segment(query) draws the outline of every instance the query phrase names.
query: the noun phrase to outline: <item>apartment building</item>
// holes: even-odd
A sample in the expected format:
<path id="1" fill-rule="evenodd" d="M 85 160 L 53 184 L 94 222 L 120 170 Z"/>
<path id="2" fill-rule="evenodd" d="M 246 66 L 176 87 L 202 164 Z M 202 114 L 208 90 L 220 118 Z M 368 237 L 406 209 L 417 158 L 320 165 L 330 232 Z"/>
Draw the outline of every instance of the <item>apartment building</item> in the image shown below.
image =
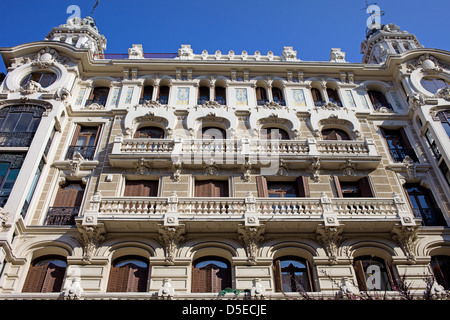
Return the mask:
<path id="1" fill-rule="evenodd" d="M 435 298 L 444 298 L 450 287 L 450 119 L 450 54 L 446 50 L 424 48 L 414 35 L 391 23 L 371 32 L 361 44 L 362 63 L 348 63 L 341 49 L 331 48 L 330 61 L 303 61 L 293 47 L 284 47 L 281 55 L 243 52 L 197 52 L 187 44 L 173 54 L 144 53 L 143 45 L 133 44 L 127 54 L 106 54 L 106 40 L 91 17 L 69 19 L 66 24 L 53 28 L 44 40 L 0 49 L 8 73 L 0 87 L 0 245 L 0 299 L 207 299 L 240 297 L 274 299 L 302 297 L 333 298 L 350 294 L 383 294 L 396 299 L 403 283 L 411 284 L 418 299 L 425 293 Z"/>

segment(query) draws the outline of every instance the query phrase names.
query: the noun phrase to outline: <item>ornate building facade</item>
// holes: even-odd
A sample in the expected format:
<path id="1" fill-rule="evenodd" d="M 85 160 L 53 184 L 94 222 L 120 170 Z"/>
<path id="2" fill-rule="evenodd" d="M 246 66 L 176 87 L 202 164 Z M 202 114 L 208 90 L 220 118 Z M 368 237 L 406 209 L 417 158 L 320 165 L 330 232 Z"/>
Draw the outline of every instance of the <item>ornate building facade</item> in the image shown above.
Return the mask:
<path id="1" fill-rule="evenodd" d="M 133 45 L 125 55 L 105 54 L 106 41 L 92 18 L 87 17 L 54 28 L 44 40 L 0 49 L 8 72 L 0 88 L 0 166 L 1 172 L 0 299 L 78 299 L 139 298 L 182 299 L 242 297 L 276 299 L 291 297 L 330 297 L 381 293 L 397 299 L 407 283 L 418 297 L 443 297 L 450 288 L 450 140 L 450 52 L 422 47 L 415 36 L 390 23 L 368 35 L 361 45 L 362 63 L 348 63 L 341 49 L 332 48 L 329 61 L 302 61 L 293 47 L 284 47 L 281 57 L 271 53 L 195 52 L 189 45 L 184 45 L 174 54 L 145 54 L 141 45 Z"/>

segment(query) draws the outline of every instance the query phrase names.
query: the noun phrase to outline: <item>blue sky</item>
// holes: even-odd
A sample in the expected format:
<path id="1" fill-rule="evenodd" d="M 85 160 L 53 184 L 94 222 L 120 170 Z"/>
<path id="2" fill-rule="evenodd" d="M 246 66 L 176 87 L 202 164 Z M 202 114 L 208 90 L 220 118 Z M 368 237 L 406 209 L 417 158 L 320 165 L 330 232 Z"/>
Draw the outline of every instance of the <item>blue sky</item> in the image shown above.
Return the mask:
<path id="1" fill-rule="evenodd" d="M 293 46 L 298 53 L 298 58 L 308 61 L 329 61 L 330 48 L 341 48 L 347 55 L 347 62 L 361 62 L 360 45 L 365 36 L 366 21 L 369 16 L 364 9 L 366 0 L 257 0 L 158 0 L 100 0 L 93 16 L 101 33 L 108 39 L 106 53 L 127 53 L 132 44 L 142 44 L 145 53 L 159 52 L 163 53 L 176 52 L 182 44 L 190 44 L 196 54 L 205 49 L 211 53 L 219 50 L 223 53 L 233 50 L 237 54 L 245 50 L 251 55 L 257 50 L 265 55 L 269 50 L 280 56 L 283 46 Z M 65 12 L 69 5 L 79 5 L 82 17 L 89 16 L 96 0 L 68 0 L 48 1 L 24 0 L 18 1 L 0 0 L 2 11 L 0 22 L 0 47 L 7 47 L 44 39 L 53 27 L 64 23 L 70 15 Z M 448 16 L 450 0 L 374 0 L 386 14 L 381 19 L 381 24 L 395 23 L 405 30 L 415 34 L 421 43 L 426 47 L 450 50 Z M 0 65 L 0 72 L 6 72 L 2 61 Z"/>

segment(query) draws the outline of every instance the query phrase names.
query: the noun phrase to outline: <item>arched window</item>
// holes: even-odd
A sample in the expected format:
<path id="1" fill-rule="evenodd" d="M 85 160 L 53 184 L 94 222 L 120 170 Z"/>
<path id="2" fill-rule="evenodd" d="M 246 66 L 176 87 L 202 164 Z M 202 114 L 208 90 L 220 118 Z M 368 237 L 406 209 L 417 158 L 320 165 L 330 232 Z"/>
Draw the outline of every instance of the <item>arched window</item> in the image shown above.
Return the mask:
<path id="1" fill-rule="evenodd" d="M 226 105 L 226 89 L 225 87 L 217 86 L 215 88 L 215 101 L 219 103 L 221 105 Z"/>
<path id="2" fill-rule="evenodd" d="M 52 292 L 60 292 L 62 287 L 67 265 L 65 257 L 55 256 L 44 256 L 33 261 L 27 275 L 22 292 L 39 292 L 43 293 Z"/>
<path id="3" fill-rule="evenodd" d="M 369 90 L 368 93 L 370 99 L 374 109 L 377 110 L 383 107 L 387 108 L 392 110 L 393 109 L 391 104 L 389 103 L 388 102 L 385 96 L 382 92 L 375 90 Z"/>
<path id="4" fill-rule="evenodd" d="M 264 128 L 266 129 L 261 129 L 261 131 L 260 136 L 262 140 L 290 140 L 289 135 L 285 130 L 278 128 Z"/>
<path id="5" fill-rule="evenodd" d="M 450 87 L 450 82 L 444 79 L 437 78 L 431 77 L 425 77 L 421 79 L 421 85 L 427 90 L 432 93 L 437 93 L 438 90 L 446 87 Z"/>
<path id="6" fill-rule="evenodd" d="M 206 86 L 200 86 L 198 90 L 198 105 L 203 104 L 208 101 L 210 101 L 210 88 Z"/>
<path id="7" fill-rule="evenodd" d="M 141 94 L 141 102 L 139 103 L 144 103 L 146 101 L 151 101 L 153 96 L 153 86 L 145 86 L 142 91 Z"/>
<path id="8" fill-rule="evenodd" d="M 43 89 L 44 88 L 48 87 L 51 85 L 56 81 L 57 77 L 54 73 L 46 71 L 39 71 L 37 72 L 33 72 L 28 75 L 22 80 L 21 85 L 23 88 L 29 81 L 33 81 L 39 83 Z"/>
<path id="9" fill-rule="evenodd" d="M 149 272 L 149 267 L 148 260 L 138 256 L 126 256 L 115 260 L 111 268 L 108 285 L 107 292 L 146 292 Z"/>
<path id="10" fill-rule="evenodd" d="M 138 138 L 157 139 L 163 139 L 164 137 L 164 129 L 157 127 L 151 126 L 148 126 L 137 129 L 135 133 L 134 138 Z"/>
<path id="11" fill-rule="evenodd" d="M 450 256 L 433 256 L 430 265 L 437 283 L 442 286 L 447 290 L 450 290 Z"/>
<path id="12" fill-rule="evenodd" d="M 283 94 L 282 89 L 281 89 L 277 87 L 272 87 L 272 91 L 273 101 L 279 103 L 281 105 L 285 105 L 285 101 L 283 97 Z"/>
<path id="13" fill-rule="evenodd" d="M 329 88 L 327 88 L 327 94 L 330 102 L 331 102 L 337 105 L 342 107 L 342 103 L 341 101 L 338 93 L 337 90 Z"/>
<path id="14" fill-rule="evenodd" d="M 0 111 L 0 147 L 29 147 L 40 122 L 42 115 L 45 111 L 45 109 L 41 107 L 29 105 L 23 105 L 19 106 L 13 106 L 2 108 Z"/>
<path id="15" fill-rule="evenodd" d="M 91 94 L 89 98 L 90 99 L 86 101 L 86 105 L 89 105 L 94 103 L 105 106 L 106 104 L 110 88 L 108 87 L 95 87 L 91 92 Z"/>
<path id="16" fill-rule="evenodd" d="M 261 87 L 257 87 L 256 89 L 256 93 L 257 105 L 264 105 L 267 101 L 268 103 L 267 93 L 265 88 Z"/>
<path id="17" fill-rule="evenodd" d="M 231 286 L 231 268 L 229 262 L 222 258 L 211 256 L 195 260 L 194 260 L 192 271 L 192 277 L 191 292 L 219 292 Z"/>
<path id="18" fill-rule="evenodd" d="M 160 86 L 159 89 L 158 97 L 158 101 L 162 104 L 168 104 L 168 100 L 170 91 L 170 87 L 168 86 Z"/>
<path id="19" fill-rule="evenodd" d="M 394 285 L 394 279 L 392 275 L 392 272 L 388 264 L 384 260 L 377 257 L 369 256 L 364 256 L 355 258 L 353 265 L 355 271 L 358 284 L 360 291 L 390 291 Z"/>
<path id="20" fill-rule="evenodd" d="M 322 130 L 322 134 L 323 140 L 350 140 L 350 138 L 348 134 L 344 131 L 339 129 L 335 129 L 333 128 L 331 129 L 326 129 Z"/>
<path id="21" fill-rule="evenodd" d="M 311 88 L 311 92 L 315 107 L 316 106 L 321 106 L 325 104 L 325 103 L 322 97 L 320 90 L 316 88 Z"/>
<path id="22" fill-rule="evenodd" d="M 309 292 L 313 291 L 312 276 L 310 265 L 307 260 L 296 257 L 283 257 L 274 261 L 273 269 L 274 269 L 275 290 L 278 292 Z"/>
<path id="23" fill-rule="evenodd" d="M 226 139 L 226 132 L 224 129 L 217 127 L 202 127 L 202 139 L 210 139 L 214 140 L 221 139 Z"/>

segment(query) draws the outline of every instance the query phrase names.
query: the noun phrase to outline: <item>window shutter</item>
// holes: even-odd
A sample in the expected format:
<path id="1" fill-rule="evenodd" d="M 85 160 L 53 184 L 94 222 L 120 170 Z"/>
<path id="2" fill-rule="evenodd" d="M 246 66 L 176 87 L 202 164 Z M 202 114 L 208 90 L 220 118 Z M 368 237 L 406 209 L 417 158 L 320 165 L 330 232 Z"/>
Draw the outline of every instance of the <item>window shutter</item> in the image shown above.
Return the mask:
<path id="1" fill-rule="evenodd" d="M 338 176 L 333 176 L 334 183 L 336 188 L 337 194 L 338 197 L 343 198 L 343 194 L 341 189 L 339 180 Z"/>
<path id="2" fill-rule="evenodd" d="M 78 207 L 81 205 L 84 193 L 84 187 L 80 184 L 70 184 L 64 187 L 60 187 L 54 201 L 54 207 Z"/>
<path id="3" fill-rule="evenodd" d="M 41 290 L 46 274 L 46 272 L 48 264 L 43 264 L 45 265 L 37 266 L 30 266 L 28 273 L 22 292 L 41 292 Z"/>
<path id="4" fill-rule="evenodd" d="M 141 180 L 137 181 L 131 180 L 126 182 L 124 194 L 125 197 L 153 197 L 157 196 L 158 186 L 158 181 L 146 180 Z"/>
<path id="5" fill-rule="evenodd" d="M 393 276 L 391 266 L 388 262 L 389 261 L 384 260 L 384 264 L 385 264 L 386 271 L 391 289 L 392 291 L 392 287 L 396 285 L 395 278 Z"/>
<path id="6" fill-rule="evenodd" d="M 278 260 L 276 260 L 273 266 L 274 281 L 275 291 L 278 292 L 282 292 L 282 283 L 281 270 L 280 261 Z"/>
<path id="7" fill-rule="evenodd" d="M 402 139 L 405 146 L 405 148 L 409 149 L 413 149 L 411 145 L 404 129 L 402 128 L 400 129 L 399 130 L 400 134 Z"/>
<path id="8" fill-rule="evenodd" d="M 361 260 L 356 260 L 354 263 L 354 268 L 356 275 L 357 280 L 359 289 L 361 291 L 368 291 L 363 265 Z"/>
<path id="9" fill-rule="evenodd" d="M 310 197 L 309 181 L 308 177 L 304 176 L 301 176 L 296 179 L 297 185 L 297 196 L 300 197 Z"/>
<path id="10" fill-rule="evenodd" d="M 48 292 L 59 292 L 61 289 L 63 282 L 65 274 L 66 268 L 64 267 L 59 267 L 55 265 L 52 263 L 50 263 L 46 271 L 45 275 L 45 279 L 42 286 L 41 292 L 45 293 Z"/>
<path id="11" fill-rule="evenodd" d="M 365 177 L 361 179 L 360 178 L 359 183 L 361 192 L 361 196 L 364 197 L 373 197 L 372 191 L 370 185 L 370 183 L 368 177 Z"/>
<path id="12" fill-rule="evenodd" d="M 258 195 L 258 197 L 268 197 L 268 192 L 267 179 L 263 176 L 257 176 L 256 179 Z"/>
<path id="13" fill-rule="evenodd" d="M 312 272 L 310 262 L 306 260 L 305 262 L 307 270 L 307 279 L 309 287 L 310 288 L 305 288 L 305 290 L 310 291 L 310 292 L 315 290 L 313 288 L 312 277 Z"/>
<path id="14" fill-rule="evenodd" d="M 192 283 L 191 292 L 195 293 L 198 292 L 207 292 L 206 283 L 206 271 L 203 267 L 202 269 L 197 268 L 193 268 L 192 271 Z"/>
<path id="15" fill-rule="evenodd" d="M 209 197 L 210 195 L 210 189 L 208 181 L 196 181 L 195 184 L 195 197 Z"/>
<path id="16" fill-rule="evenodd" d="M 111 269 L 108 283 L 107 292 L 117 292 L 116 288 L 117 288 L 118 279 L 118 275 L 120 268 L 115 267 L 111 267 Z"/>

